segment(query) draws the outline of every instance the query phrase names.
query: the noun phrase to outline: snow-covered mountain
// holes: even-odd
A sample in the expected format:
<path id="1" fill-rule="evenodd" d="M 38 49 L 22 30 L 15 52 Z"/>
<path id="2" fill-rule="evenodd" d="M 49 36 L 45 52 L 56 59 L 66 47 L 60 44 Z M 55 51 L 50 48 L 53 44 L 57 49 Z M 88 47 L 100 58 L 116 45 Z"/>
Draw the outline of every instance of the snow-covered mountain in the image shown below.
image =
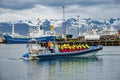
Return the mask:
<path id="1" fill-rule="evenodd" d="M 120 18 L 114 19 L 113 18 L 109 19 L 93 19 L 89 18 L 87 19 L 83 19 L 79 20 L 79 24 L 80 23 L 78 26 L 78 20 L 75 18 L 71 18 L 67 19 L 64 23 L 63 22 L 62 20 L 52 19 L 47 19 L 41 20 L 39 21 L 40 25 L 40 28 L 44 29 L 45 31 L 49 31 L 50 29 L 50 25 L 54 24 L 55 28 L 55 30 L 58 34 L 62 34 L 63 32 L 63 30 L 64 29 L 63 26 L 63 24 L 66 26 L 66 31 L 67 34 L 71 34 L 75 36 L 74 37 L 78 36 L 78 32 L 82 33 L 87 31 L 88 30 L 92 29 L 95 30 L 103 30 L 104 28 L 109 29 L 112 27 L 113 28 L 118 31 L 119 29 L 120 31 Z M 11 33 L 11 24 L 13 23 L 15 26 L 15 32 L 20 34 L 23 35 L 27 35 L 27 34 L 29 31 L 29 27 L 32 27 L 37 26 L 38 21 L 36 20 L 37 21 L 23 20 L 18 20 L 20 21 L 10 22 L 0 22 L 0 29 L 2 33 Z"/>

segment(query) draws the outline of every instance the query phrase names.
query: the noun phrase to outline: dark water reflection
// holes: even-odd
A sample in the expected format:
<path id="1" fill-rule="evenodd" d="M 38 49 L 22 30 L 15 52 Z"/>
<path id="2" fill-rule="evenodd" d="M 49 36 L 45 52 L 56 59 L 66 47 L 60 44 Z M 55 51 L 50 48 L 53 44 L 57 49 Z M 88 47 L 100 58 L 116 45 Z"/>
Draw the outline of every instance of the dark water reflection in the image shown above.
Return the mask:
<path id="1" fill-rule="evenodd" d="M 77 58 L 71 59 L 73 58 L 69 59 L 71 58 L 67 59 L 63 59 L 55 60 L 51 60 L 47 61 L 49 60 L 38 61 L 34 60 L 36 61 L 24 61 L 25 63 L 28 67 L 28 72 L 29 80 L 33 80 L 34 79 L 38 80 L 42 79 L 47 80 L 85 80 L 94 79 L 96 80 L 97 78 L 102 79 L 102 76 L 101 78 L 103 72 L 102 72 L 103 70 L 102 65 L 103 67 L 102 59 L 94 58 L 90 59 L 92 58 Z"/>

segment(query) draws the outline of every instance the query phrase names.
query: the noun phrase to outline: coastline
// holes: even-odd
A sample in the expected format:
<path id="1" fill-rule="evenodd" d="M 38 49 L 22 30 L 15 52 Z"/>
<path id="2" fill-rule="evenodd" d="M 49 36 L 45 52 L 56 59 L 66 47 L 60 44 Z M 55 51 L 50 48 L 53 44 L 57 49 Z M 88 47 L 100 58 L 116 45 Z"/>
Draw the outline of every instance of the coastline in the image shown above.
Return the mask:
<path id="1" fill-rule="evenodd" d="M 120 40 L 85 40 L 71 39 L 67 40 L 61 39 L 56 39 L 56 43 L 61 44 L 67 43 L 70 44 L 75 44 L 82 43 L 80 44 L 85 43 L 86 43 L 91 46 L 96 45 L 110 46 L 120 46 Z M 48 44 L 45 42 L 41 42 L 39 43 L 43 46 L 46 46 Z M 1 42 L 0 40 L 0 44 L 8 43 L 4 40 L 2 40 Z M 18 44 L 19 44 L 19 43 L 18 42 Z"/>
<path id="2" fill-rule="evenodd" d="M 75 44 L 82 43 L 80 44 L 85 43 L 86 43 L 91 46 L 96 45 L 110 46 L 120 46 L 120 39 L 111 40 L 107 39 L 109 40 L 101 40 L 103 39 L 97 40 L 86 40 L 79 38 L 68 38 L 66 39 L 62 38 L 58 38 L 60 39 L 56 39 L 55 42 L 59 44 L 63 44 L 66 43 L 71 44 Z M 7 42 L 7 41 L 2 39 L 1 37 L 0 40 L 0 44 L 8 43 Z M 39 43 L 43 46 L 47 46 L 47 42 L 41 42 Z M 18 44 L 19 44 L 19 43 L 18 42 Z"/>

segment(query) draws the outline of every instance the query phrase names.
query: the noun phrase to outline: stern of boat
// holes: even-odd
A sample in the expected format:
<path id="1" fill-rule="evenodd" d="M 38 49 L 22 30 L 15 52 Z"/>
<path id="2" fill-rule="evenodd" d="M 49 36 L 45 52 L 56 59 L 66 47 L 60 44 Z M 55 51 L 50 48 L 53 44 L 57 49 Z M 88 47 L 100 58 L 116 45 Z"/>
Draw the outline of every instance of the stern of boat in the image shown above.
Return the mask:
<path id="1" fill-rule="evenodd" d="M 26 59 L 32 60 L 39 59 L 37 56 L 37 54 L 35 54 L 25 53 L 24 55 L 23 53 L 23 58 Z"/>

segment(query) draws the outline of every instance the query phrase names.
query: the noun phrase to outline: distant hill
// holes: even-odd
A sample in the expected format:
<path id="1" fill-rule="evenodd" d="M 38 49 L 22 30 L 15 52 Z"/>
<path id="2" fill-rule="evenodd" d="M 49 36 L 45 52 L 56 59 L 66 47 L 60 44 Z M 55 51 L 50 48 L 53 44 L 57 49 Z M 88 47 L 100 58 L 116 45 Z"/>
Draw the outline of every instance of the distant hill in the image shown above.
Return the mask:
<path id="1" fill-rule="evenodd" d="M 119 29 L 120 31 L 120 18 L 114 19 L 115 18 L 108 19 L 110 20 L 106 19 L 91 19 L 91 18 L 80 20 L 80 24 L 78 29 L 78 22 L 77 19 L 73 18 L 68 18 L 70 19 L 67 19 L 64 23 L 66 27 L 66 32 L 69 34 L 73 34 L 74 37 L 78 35 L 78 30 L 82 33 L 82 32 L 86 32 L 89 29 L 99 30 L 103 30 L 103 28 L 105 28 L 109 29 L 111 27 L 115 28 L 114 29 L 118 31 Z M 23 20 L 21 20 L 13 22 L 15 26 L 15 32 L 20 34 L 23 35 L 27 35 L 29 31 L 29 28 L 37 25 L 37 22 L 28 20 L 21 21 Z M 55 30 L 58 34 L 62 34 L 63 33 L 63 29 L 65 29 L 61 26 L 63 26 L 63 22 L 62 20 L 58 20 L 50 19 L 52 20 L 44 19 L 46 20 L 41 20 L 40 23 L 40 28 L 44 29 L 45 31 L 49 31 L 50 29 L 50 25 L 53 24 L 55 25 Z M 0 29 L 2 33 L 11 33 L 11 22 L 0 22 Z"/>

